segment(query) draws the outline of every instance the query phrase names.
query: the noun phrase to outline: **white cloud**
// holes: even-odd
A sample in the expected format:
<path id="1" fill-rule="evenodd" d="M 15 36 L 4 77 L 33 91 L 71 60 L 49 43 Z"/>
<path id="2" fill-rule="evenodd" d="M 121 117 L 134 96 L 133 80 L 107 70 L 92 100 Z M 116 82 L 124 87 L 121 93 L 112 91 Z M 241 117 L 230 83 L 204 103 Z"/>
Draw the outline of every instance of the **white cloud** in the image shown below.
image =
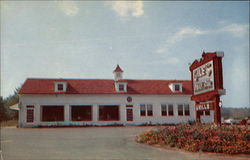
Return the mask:
<path id="1" fill-rule="evenodd" d="M 60 1 L 59 4 L 60 9 L 64 12 L 65 15 L 70 16 L 74 16 L 78 14 L 79 10 L 78 6 L 77 6 L 76 2 L 72 1 Z"/>
<path id="2" fill-rule="evenodd" d="M 187 27 L 181 29 L 177 32 L 175 33 L 167 39 L 163 46 L 162 46 L 156 50 L 156 53 L 163 54 L 161 53 L 166 53 L 169 49 L 169 47 L 177 42 L 182 40 L 185 38 L 192 36 L 200 35 L 204 35 L 218 33 L 227 33 L 231 34 L 236 37 L 240 37 L 244 35 L 248 35 L 246 34 L 249 33 L 249 27 L 248 25 L 236 24 L 229 24 L 231 25 L 224 26 L 224 27 L 212 30 L 204 30 L 195 28 Z"/>
<path id="3" fill-rule="evenodd" d="M 169 38 L 167 42 L 170 43 L 175 43 L 177 41 L 182 40 L 185 36 L 194 35 L 201 35 L 206 34 L 210 31 L 195 29 L 197 28 L 184 28 L 182 29 L 171 37 L 172 38 Z"/>
<path id="4" fill-rule="evenodd" d="M 116 12 L 118 16 L 125 17 L 129 16 L 138 17 L 142 16 L 144 12 L 143 7 L 143 2 L 141 1 L 115 1 L 117 2 L 112 2 L 111 5 L 112 5 L 112 9 Z"/>
<path id="5" fill-rule="evenodd" d="M 181 61 L 176 57 L 167 57 L 169 58 L 159 60 L 157 61 L 153 61 L 152 64 L 167 64 L 172 65 L 170 64 L 174 65 L 172 64 L 177 64 Z"/>
<path id="6" fill-rule="evenodd" d="M 156 53 L 163 54 L 161 53 L 165 53 L 169 51 L 169 46 L 173 45 L 174 44 L 178 41 L 180 41 L 186 37 L 192 35 L 192 36 L 197 35 L 201 35 L 206 34 L 209 32 L 205 30 L 201 30 L 194 28 L 186 27 L 181 29 L 177 32 L 171 36 L 166 40 L 165 44 L 156 50 Z"/>
<path id="7" fill-rule="evenodd" d="M 249 31 L 249 25 L 232 24 L 231 24 L 229 25 L 228 25 L 214 32 L 227 32 L 232 34 L 237 37 L 240 37 L 244 35 L 248 35 Z"/>

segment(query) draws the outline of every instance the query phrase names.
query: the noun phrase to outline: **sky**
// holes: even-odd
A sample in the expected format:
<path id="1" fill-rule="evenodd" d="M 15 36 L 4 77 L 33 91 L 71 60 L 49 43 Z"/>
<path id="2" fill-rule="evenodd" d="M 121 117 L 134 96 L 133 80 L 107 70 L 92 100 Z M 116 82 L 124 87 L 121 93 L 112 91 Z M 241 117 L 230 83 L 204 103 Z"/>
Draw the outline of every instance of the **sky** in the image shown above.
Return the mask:
<path id="1" fill-rule="evenodd" d="M 32 1 L 1 1 L 1 96 L 6 97 L 14 93 L 15 89 L 21 86 L 27 78 L 85 78 L 112 79 L 115 67 L 118 63 L 124 71 L 124 79 L 142 79 L 191 80 L 189 65 L 196 59 L 200 58 L 203 51 L 207 52 L 224 51 L 223 68 L 224 87 L 227 95 L 221 97 L 224 107 L 249 107 L 249 1 L 233 1 L 229 2 L 223 1 L 204 2 L 192 1 L 160 1 L 156 2 L 146 1 Z"/>

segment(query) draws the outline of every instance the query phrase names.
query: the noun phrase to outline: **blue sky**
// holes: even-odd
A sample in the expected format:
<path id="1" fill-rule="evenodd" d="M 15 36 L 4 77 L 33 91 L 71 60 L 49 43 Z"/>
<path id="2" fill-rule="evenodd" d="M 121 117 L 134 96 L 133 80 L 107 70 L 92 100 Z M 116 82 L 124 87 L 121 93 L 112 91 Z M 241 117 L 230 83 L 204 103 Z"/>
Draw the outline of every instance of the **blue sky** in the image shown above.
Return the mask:
<path id="1" fill-rule="evenodd" d="M 144 1 L 126 2 L 112 1 L 43 1 L 1 1 L 1 87 L 1 94 L 5 97 L 13 93 L 28 77 L 61 78 L 102 78 L 109 79 L 113 78 L 112 72 L 118 62 L 124 71 L 124 78 L 131 79 L 191 79 L 188 64 L 201 57 L 202 51 L 208 52 L 221 51 L 226 52 L 223 61 L 224 87 L 227 91 L 227 95 L 222 97 L 224 106 L 231 107 L 249 107 L 249 2 L 207 2 L 198 2 L 194 1 L 186 2 L 180 2 L 162 1 L 156 2 Z"/>

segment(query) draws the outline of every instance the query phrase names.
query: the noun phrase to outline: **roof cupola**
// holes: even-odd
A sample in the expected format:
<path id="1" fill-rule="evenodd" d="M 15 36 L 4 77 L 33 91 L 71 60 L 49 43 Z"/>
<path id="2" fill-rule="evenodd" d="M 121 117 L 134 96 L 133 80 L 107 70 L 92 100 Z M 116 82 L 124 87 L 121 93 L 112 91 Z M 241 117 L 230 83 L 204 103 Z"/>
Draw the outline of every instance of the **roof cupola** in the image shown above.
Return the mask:
<path id="1" fill-rule="evenodd" d="M 115 70 L 113 71 L 114 75 L 114 80 L 117 81 L 122 80 L 123 75 L 122 77 L 122 75 L 123 71 L 117 63 L 117 66 Z"/>

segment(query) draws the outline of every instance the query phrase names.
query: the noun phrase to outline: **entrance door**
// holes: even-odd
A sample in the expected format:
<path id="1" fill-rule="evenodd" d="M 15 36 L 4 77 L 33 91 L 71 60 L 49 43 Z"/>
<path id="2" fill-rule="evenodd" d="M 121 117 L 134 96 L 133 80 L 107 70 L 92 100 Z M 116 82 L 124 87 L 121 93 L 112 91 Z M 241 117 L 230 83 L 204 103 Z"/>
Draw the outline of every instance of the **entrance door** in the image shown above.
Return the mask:
<path id="1" fill-rule="evenodd" d="M 134 109 L 130 108 L 125 109 L 127 110 L 127 121 L 133 121 L 133 110 Z"/>

